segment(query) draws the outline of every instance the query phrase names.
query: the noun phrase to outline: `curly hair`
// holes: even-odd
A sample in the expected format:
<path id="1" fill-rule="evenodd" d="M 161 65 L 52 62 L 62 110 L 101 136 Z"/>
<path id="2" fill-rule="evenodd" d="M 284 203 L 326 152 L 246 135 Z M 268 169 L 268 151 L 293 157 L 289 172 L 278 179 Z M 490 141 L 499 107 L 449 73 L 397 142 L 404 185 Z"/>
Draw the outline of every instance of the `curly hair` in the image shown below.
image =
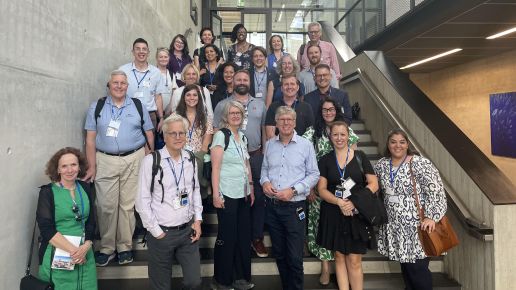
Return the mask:
<path id="1" fill-rule="evenodd" d="M 58 172 L 59 161 L 63 155 L 72 154 L 76 156 L 79 162 L 79 169 L 78 178 L 82 178 L 86 173 L 87 168 L 88 170 L 88 164 L 87 160 L 85 156 L 79 149 L 72 147 L 66 147 L 57 151 L 50 159 L 47 163 L 46 166 L 45 174 L 49 177 L 52 182 L 56 182 L 60 181 L 60 175 Z"/>
<path id="2" fill-rule="evenodd" d="M 181 116 L 188 120 L 187 115 L 187 107 L 185 99 L 186 94 L 190 91 L 195 90 L 198 95 L 198 102 L 196 106 L 196 115 L 195 122 L 194 126 L 200 128 L 202 132 L 205 132 L 207 127 L 207 119 L 203 97 L 198 85 L 194 84 L 190 85 L 186 85 L 182 93 L 181 97 L 176 109 L 176 113 Z"/>
<path id="3" fill-rule="evenodd" d="M 246 31 L 247 34 L 247 30 L 243 24 L 239 23 L 234 26 L 232 31 L 231 34 L 231 38 L 230 38 L 232 43 L 234 43 L 237 39 L 237 34 L 239 29 L 244 28 Z"/>
<path id="4" fill-rule="evenodd" d="M 215 41 L 215 35 L 211 27 L 203 27 L 200 31 L 199 35 L 201 43 L 201 44 L 205 44 L 202 38 L 203 34 L 205 31 L 209 31 L 210 32 L 212 36 L 212 40 L 211 43 L 213 44 Z"/>
<path id="5" fill-rule="evenodd" d="M 239 69 L 237 65 L 235 63 L 231 62 L 225 62 L 219 66 L 217 70 L 218 70 L 217 75 L 216 73 L 218 80 L 218 87 L 222 86 L 226 86 L 226 84 L 224 78 L 224 72 L 225 68 L 229 66 L 233 67 L 234 72 L 236 75 L 236 73 Z"/>

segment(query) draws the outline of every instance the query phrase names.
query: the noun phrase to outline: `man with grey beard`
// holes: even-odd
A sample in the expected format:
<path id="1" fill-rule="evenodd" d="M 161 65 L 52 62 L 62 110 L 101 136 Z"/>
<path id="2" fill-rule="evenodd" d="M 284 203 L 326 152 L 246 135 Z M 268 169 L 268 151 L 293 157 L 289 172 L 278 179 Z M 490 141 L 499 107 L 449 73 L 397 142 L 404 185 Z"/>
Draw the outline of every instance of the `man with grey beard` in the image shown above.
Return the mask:
<path id="1" fill-rule="evenodd" d="M 235 73 L 233 80 L 234 91 L 232 96 L 218 103 L 214 112 L 214 118 L 213 125 L 215 130 L 219 129 L 220 122 L 223 109 L 226 103 L 230 101 L 238 101 L 244 106 L 245 114 L 241 129 L 247 138 L 248 142 L 248 149 L 253 180 L 250 184 L 254 186 L 255 201 L 251 210 L 252 232 L 252 246 L 256 253 L 260 257 L 267 257 L 268 253 L 263 243 L 263 235 L 265 204 L 263 192 L 259 182 L 260 178 L 263 155 L 262 149 L 265 142 L 265 118 L 267 109 L 264 102 L 251 96 L 250 91 L 250 76 L 248 70 L 240 70 Z"/>

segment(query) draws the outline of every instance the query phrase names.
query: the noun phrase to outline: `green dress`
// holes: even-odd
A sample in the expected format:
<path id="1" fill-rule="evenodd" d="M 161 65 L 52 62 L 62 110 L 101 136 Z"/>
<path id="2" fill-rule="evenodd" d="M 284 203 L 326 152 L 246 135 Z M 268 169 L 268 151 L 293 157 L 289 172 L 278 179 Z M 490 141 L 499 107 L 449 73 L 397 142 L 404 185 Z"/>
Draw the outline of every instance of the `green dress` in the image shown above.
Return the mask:
<path id="1" fill-rule="evenodd" d="M 39 270 L 39 278 L 45 281 L 49 281 L 49 276 L 50 270 L 52 270 L 52 282 L 55 286 L 54 290 L 97 290 L 97 276 L 93 250 L 91 247 L 86 256 L 87 262 L 83 265 L 75 265 L 74 270 L 70 271 L 66 270 L 50 269 L 52 250 L 53 246 L 49 243 L 47 247 L 41 264 Z M 72 210 L 73 202 L 69 191 L 53 184 L 52 185 L 52 190 L 54 198 L 55 210 L 55 220 L 56 230 L 64 235 L 78 236 L 82 236 L 83 232 L 83 226 L 81 221 L 76 221 L 75 214 Z M 81 190 L 84 203 L 84 214 L 83 221 L 88 218 L 90 211 L 90 203 L 87 194 L 81 186 Z M 80 210 L 82 206 L 81 197 L 76 193 L 76 203 Z"/>
<path id="2" fill-rule="evenodd" d="M 316 241 L 319 223 L 321 199 L 318 194 L 314 202 L 309 203 L 308 219 L 308 223 L 307 244 L 309 251 L 321 260 L 334 260 L 333 252 L 318 245 Z M 333 150 L 331 143 L 327 136 L 324 133 L 321 138 L 315 140 L 314 135 L 315 132 L 312 126 L 302 136 L 310 141 L 311 141 L 315 148 L 317 160 L 328 153 Z M 358 142 L 358 137 L 350 127 L 349 130 L 349 134 L 348 147 Z"/>

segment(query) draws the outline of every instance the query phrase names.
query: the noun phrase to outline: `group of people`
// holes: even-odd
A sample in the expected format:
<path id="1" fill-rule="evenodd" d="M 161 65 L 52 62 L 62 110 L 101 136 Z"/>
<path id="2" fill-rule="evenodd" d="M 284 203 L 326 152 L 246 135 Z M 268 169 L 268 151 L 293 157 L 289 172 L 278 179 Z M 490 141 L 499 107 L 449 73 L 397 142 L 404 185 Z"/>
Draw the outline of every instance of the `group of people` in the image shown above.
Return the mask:
<path id="1" fill-rule="evenodd" d="M 426 257 L 417 236 L 417 227 L 431 231 L 446 211 L 446 200 L 439 174 L 431 162 L 413 152 L 406 134 L 400 129 L 389 134 L 385 156 L 373 167 L 364 153 L 357 149 L 358 137 L 351 128 L 351 111 L 348 94 L 337 86 L 340 73 L 334 46 L 321 40 L 321 25 L 312 22 L 308 27 L 309 42 L 300 48 L 296 59 L 283 50 L 283 39 L 276 34 L 269 40 L 269 55 L 266 49 L 247 42 L 247 29 L 238 23 L 232 31 L 232 44 L 224 60 L 210 28 L 202 28 L 200 35 L 203 46 L 195 50 L 191 59 L 186 38 L 180 34 L 174 37 L 169 48 L 157 48 L 155 66 L 148 63 L 149 47 L 145 39 L 137 38 L 132 45 L 133 60 L 110 73 L 106 96 L 92 103 L 85 118 L 86 148 L 84 155 L 77 149 L 67 147 L 58 151 L 48 162 L 46 172 L 52 182 L 42 187 L 38 203 L 37 220 L 43 237 L 40 249 L 40 278 L 54 283 L 57 289 L 97 289 L 95 265 L 106 266 L 116 257 L 120 265 L 133 262 L 132 239 L 136 224 L 135 209 L 148 233 L 148 273 L 152 289 L 171 289 L 172 263 L 177 260 L 183 271 L 183 289 L 198 289 L 201 284 L 199 245 L 204 200 L 211 194 L 211 201 L 217 212 L 218 232 L 214 247 L 214 273 L 211 289 L 250 289 L 254 287 L 251 275 L 252 250 L 259 258 L 270 255 L 263 242 L 264 226 L 268 227 L 274 256 L 281 277 L 282 289 L 303 289 L 303 260 L 305 239 L 310 251 L 321 260 L 321 285 L 329 284 L 330 261 L 334 260 L 339 289 L 363 289 L 361 258 L 374 238 L 372 227 L 361 215 L 363 199 L 381 192 L 390 222 L 380 227 L 378 246 L 379 252 L 401 263 L 407 289 L 431 289 L 431 278 Z M 57 248 L 68 252 L 75 266 L 72 271 L 52 269 L 52 258 Z M 418 193 L 427 216 L 421 225 L 418 220 L 413 195 Z M 100 234 L 96 254 L 92 248 L 96 223 Z M 417 193 L 413 193 L 410 181 L 412 170 L 417 184 Z M 80 236 L 80 244 L 72 243 L 68 236 Z"/>

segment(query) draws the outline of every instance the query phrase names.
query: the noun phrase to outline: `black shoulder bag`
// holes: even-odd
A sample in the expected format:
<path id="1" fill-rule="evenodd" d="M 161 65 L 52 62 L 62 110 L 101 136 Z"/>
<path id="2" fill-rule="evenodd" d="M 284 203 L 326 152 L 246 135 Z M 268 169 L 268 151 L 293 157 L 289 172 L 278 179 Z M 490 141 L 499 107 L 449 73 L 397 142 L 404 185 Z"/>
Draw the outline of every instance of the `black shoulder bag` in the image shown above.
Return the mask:
<path id="1" fill-rule="evenodd" d="M 37 278 L 30 273 L 31 268 L 31 263 L 33 251 L 35 237 L 36 225 L 36 221 L 35 221 L 29 253 L 25 275 L 21 280 L 20 285 L 20 290 L 53 290 L 54 288 L 53 284 L 50 282 L 43 281 Z M 52 270 L 50 267 L 50 281 L 52 281 Z M 50 263 L 52 263 L 52 254 L 51 256 Z"/>

